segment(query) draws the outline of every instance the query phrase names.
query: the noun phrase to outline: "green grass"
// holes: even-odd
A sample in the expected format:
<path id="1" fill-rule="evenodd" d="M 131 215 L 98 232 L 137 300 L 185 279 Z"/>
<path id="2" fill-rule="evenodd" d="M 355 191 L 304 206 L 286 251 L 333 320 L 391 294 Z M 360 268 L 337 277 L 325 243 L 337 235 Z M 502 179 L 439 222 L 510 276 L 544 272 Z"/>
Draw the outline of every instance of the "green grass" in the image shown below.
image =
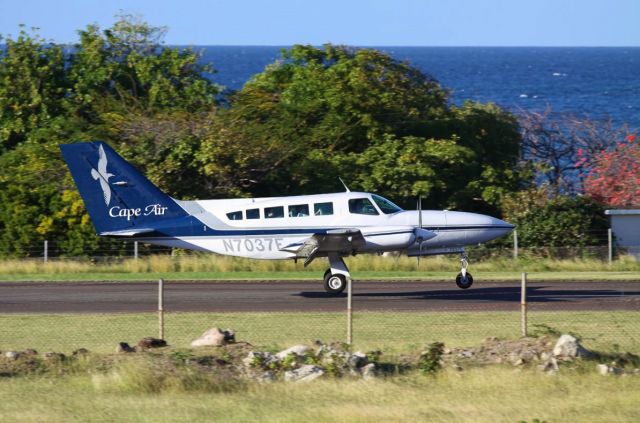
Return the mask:
<path id="1" fill-rule="evenodd" d="M 354 312 L 353 329 L 354 348 L 365 350 L 381 349 L 392 355 L 421 348 L 431 342 L 440 341 L 450 347 L 476 345 L 485 338 L 494 336 L 503 339 L 519 338 L 520 332 L 520 316 L 518 312 L 479 312 Z M 0 315 L 0 350 L 35 348 L 41 352 L 50 350 L 68 353 L 81 347 L 97 352 L 114 352 L 118 342 L 124 341 L 133 344 L 145 336 L 158 336 L 158 321 L 155 313 L 134 314 L 20 315 Z M 230 328 L 236 330 L 237 341 L 246 341 L 257 346 L 273 348 L 285 348 L 298 343 L 310 344 L 317 339 L 327 342 L 345 341 L 347 328 L 346 313 L 299 312 L 275 313 L 166 313 L 165 318 L 165 338 L 173 347 L 186 347 L 206 330 L 212 327 Z M 615 348 L 640 354 L 640 326 L 637 312 L 614 311 L 590 312 L 529 312 L 529 334 L 550 332 L 573 333 L 581 337 L 588 348 L 611 353 Z"/>
<path id="2" fill-rule="evenodd" d="M 446 371 L 433 378 L 417 374 L 365 382 L 353 380 L 319 380 L 304 385 L 277 383 L 264 385 L 252 384 L 231 392 L 215 393 L 186 391 L 177 386 L 158 393 L 137 392 L 116 377 L 106 378 L 101 375 L 81 375 L 58 378 L 0 378 L 0 420 L 27 422 L 83 422 L 90 421 L 113 422 L 132 421 L 143 422 L 206 421 L 245 422 L 249 421 L 272 422 L 365 422 L 374 421 L 395 422 L 418 421 L 441 422 L 532 422 L 536 420 L 550 422 L 570 421 L 591 422 L 638 422 L 640 417 L 637 401 L 640 396 L 640 377 L 602 377 L 594 371 L 586 373 L 566 371 L 552 377 L 532 370 L 518 371 L 505 365 L 489 368 L 468 370 L 461 373 Z"/>
<path id="3" fill-rule="evenodd" d="M 226 386 L 196 382 L 203 378 L 190 375 L 184 384 L 170 373 L 162 384 L 147 368 L 116 360 L 115 367 L 102 371 L 80 366 L 68 374 L 13 377 L 0 377 L 0 421 L 40 422 L 131 421 L 145 422 L 202 421 L 319 422 L 418 421 L 441 422 L 527 422 L 540 421 L 639 422 L 640 376 L 619 377 L 597 375 L 594 361 L 575 367 L 562 367 L 559 374 L 551 376 L 538 372 L 533 368 L 517 369 L 509 364 L 480 368 L 467 368 L 462 373 L 448 369 L 433 376 L 424 376 L 416 372 L 368 381 L 349 379 L 325 379 L 302 385 L 279 382 L 272 384 L 239 383 Z M 384 359 L 401 360 L 405 354 L 415 355 L 431 342 L 444 341 L 447 346 L 477 346 L 488 336 L 511 339 L 519 338 L 520 321 L 518 312 L 354 312 L 354 349 L 382 349 Z M 42 352 L 50 350 L 68 353 L 81 346 L 96 352 L 113 352 L 118 341 L 134 342 L 143 337 L 158 335 L 157 316 L 153 313 L 98 315 L 0 315 L 0 350 L 34 348 Z M 327 342 L 344 340 L 346 333 L 346 313 L 166 313 L 166 339 L 178 351 L 211 326 L 235 328 L 238 341 L 248 341 L 261 349 L 277 349 L 321 339 Z M 602 352 L 629 351 L 638 354 L 640 350 L 640 328 L 636 312 L 533 312 L 529 314 L 530 334 L 569 333 L 580 335 L 586 348 Z"/>
<path id="4" fill-rule="evenodd" d="M 117 262 L 99 263 L 77 260 L 55 260 L 45 264 L 38 260 L 0 260 L 0 281 L 9 281 L 140 280 L 152 280 L 162 278 L 170 280 L 268 280 L 319 279 L 327 266 L 325 259 L 318 259 L 305 269 L 301 262 L 295 263 L 291 260 L 275 261 L 261 261 L 222 256 L 200 254 L 185 256 L 151 256 L 137 260 L 127 259 Z M 470 270 L 478 280 L 519 280 L 521 272 L 528 272 L 531 280 L 628 280 L 639 279 L 640 263 L 625 255 L 610 266 L 600 260 L 588 259 L 557 260 L 526 257 L 516 260 L 498 257 L 470 263 Z M 419 265 L 415 258 L 362 255 L 345 259 L 355 280 L 389 279 L 451 280 L 459 270 L 459 260 L 452 256 L 441 256 L 422 259 Z"/>

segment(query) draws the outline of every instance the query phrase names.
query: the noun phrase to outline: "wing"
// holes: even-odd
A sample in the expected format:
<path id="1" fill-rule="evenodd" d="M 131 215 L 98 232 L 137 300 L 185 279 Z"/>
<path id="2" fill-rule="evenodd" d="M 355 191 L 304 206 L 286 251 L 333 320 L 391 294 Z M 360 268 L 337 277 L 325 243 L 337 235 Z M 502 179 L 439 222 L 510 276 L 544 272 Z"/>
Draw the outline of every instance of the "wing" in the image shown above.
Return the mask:
<path id="1" fill-rule="evenodd" d="M 106 153 L 105 153 L 102 145 L 100 145 L 99 150 L 98 172 L 104 177 L 106 177 L 107 173 L 107 162 Z"/>
<path id="2" fill-rule="evenodd" d="M 305 258 L 304 267 L 308 266 L 315 258 L 324 253 L 335 252 L 349 254 L 365 246 L 365 238 L 358 229 L 338 229 L 334 230 L 330 230 L 325 233 L 315 234 L 300 243 L 291 244 L 284 247 L 280 250 L 295 253 L 297 258 Z"/>
<path id="3" fill-rule="evenodd" d="M 109 205 L 111 196 L 111 190 L 108 183 L 103 179 L 101 178 L 99 181 L 102 189 L 105 202 L 106 205 Z"/>

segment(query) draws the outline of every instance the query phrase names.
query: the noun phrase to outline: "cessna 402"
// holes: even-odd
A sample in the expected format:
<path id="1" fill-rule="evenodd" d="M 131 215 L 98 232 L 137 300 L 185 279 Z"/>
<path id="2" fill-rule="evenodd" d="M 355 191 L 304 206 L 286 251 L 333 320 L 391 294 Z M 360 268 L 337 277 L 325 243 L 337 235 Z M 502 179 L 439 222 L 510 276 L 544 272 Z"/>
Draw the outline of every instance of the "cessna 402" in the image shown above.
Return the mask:
<path id="1" fill-rule="evenodd" d="M 328 257 L 329 266 L 324 275 L 324 287 L 328 293 L 339 294 L 345 289 L 350 273 L 342 257 L 363 253 L 404 252 L 410 256 L 461 253 L 461 271 L 456 278 L 456 284 L 463 289 L 469 288 L 474 281 L 467 269 L 467 258 L 463 247 L 485 242 L 509 233 L 515 226 L 490 216 L 456 211 L 406 211 L 381 196 L 364 192 L 346 192 L 326 194 L 280 197 L 184 201 L 173 199 L 154 185 L 105 143 L 97 141 L 60 145 L 61 150 L 98 234 L 102 236 L 122 238 L 141 242 L 257 259 L 302 259 L 306 266 L 318 257 Z"/>

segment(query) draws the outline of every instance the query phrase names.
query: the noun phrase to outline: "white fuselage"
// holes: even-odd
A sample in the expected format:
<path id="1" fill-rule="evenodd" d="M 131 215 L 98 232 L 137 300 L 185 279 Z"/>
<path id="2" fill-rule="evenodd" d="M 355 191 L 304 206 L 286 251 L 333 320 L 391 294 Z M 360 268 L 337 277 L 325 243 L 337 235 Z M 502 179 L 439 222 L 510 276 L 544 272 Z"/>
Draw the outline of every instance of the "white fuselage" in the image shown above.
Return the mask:
<path id="1" fill-rule="evenodd" d="M 460 251 L 465 246 L 486 242 L 510 232 L 513 226 L 501 220 L 480 214 L 448 211 L 422 211 L 421 227 L 426 229 L 424 237 L 417 236 L 420 219 L 418 211 L 404 211 L 381 197 L 361 191 L 326 194 L 268 198 L 178 201 L 179 205 L 202 223 L 202 227 L 191 236 L 163 237 L 140 237 L 142 241 L 157 244 L 212 252 L 220 254 L 259 259 L 283 259 L 296 257 L 289 247 L 302 244 L 310 237 L 319 232 L 344 229 L 355 229 L 361 232 L 366 242 L 364 246 L 353 253 L 365 253 L 403 251 L 411 255 L 425 255 Z"/>

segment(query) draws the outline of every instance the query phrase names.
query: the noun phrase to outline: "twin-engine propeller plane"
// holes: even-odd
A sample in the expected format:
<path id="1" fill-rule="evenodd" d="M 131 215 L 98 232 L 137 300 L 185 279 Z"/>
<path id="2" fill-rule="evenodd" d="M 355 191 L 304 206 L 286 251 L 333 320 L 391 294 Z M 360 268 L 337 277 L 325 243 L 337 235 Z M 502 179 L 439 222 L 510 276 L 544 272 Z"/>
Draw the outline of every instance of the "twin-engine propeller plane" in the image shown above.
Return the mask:
<path id="1" fill-rule="evenodd" d="M 94 225 L 99 235 L 161 245 L 257 259 L 302 259 L 306 266 L 318 257 L 328 257 L 329 266 L 324 275 L 324 287 L 328 293 L 339 294 L 345 289 L 350 273 L 342 257 L 363 253 L 404 252 L 410 256 L 461 253 L 461 271 L 456 278 L 456 284 L 463 289 L 469 288 L 474 281 L 467 269 L 467 258 L 463 247 L 485 242 L 509 233 L 515 227 L 503 221 L 486 215 L 449 211 L 406 211 L 381 196 L 364 192 L 349 192 L 300 196 L 187 201 L 176 200 L 161 191 L 105 143 L 97 141 L 62 145 L 60 147 Z"/>

